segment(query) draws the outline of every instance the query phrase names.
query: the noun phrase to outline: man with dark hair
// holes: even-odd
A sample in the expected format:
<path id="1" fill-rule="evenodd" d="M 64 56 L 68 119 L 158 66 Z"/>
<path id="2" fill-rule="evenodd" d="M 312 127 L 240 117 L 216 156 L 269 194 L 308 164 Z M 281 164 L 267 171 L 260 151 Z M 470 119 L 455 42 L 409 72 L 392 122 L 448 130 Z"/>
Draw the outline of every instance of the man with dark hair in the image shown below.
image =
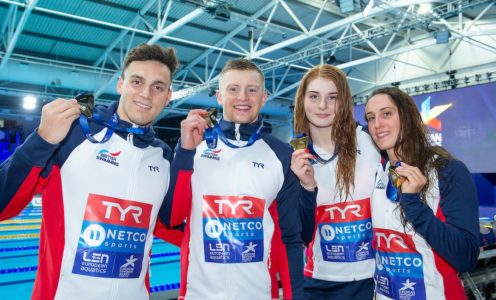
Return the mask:
<path id="1" fill-rule="evenodd" d="M 264 76 L 256 65 L 245 59 L 236 59 L 228 62 L 221 72 L 217 94 L 218 103 L 223 106 L 223 117 L 209 126 L 205 119 L 207 112 L 203 110 L 192 110 L 181 124 L 181 137 L 171 169 L 172 178 L 170 187 L 175 189 L 173 197 L 167 198 L 159 216 L 168 226 L 180 225 L 186 218 L 186 226 L 181 251 L 181 276 L 180 299 L 262 299 L 279 298 L 278 278 L 282 284 L 285 299 L 303 299 L 303 259 L 299 205 L 300 200 L 315 208 L 316 191 L 304 191 L 290 168 L 292 151 L 287 145 L 270 135 L 259 113 L 267 98 L 264 88 Z"/>
<path id="2" fill-rule="evenodd" d="M 156 61 L 161 63 L 169 68 L 172 75 L 179 66 L 179 62 L 176 56 L 175 50 L 172 48 L 163 48 L 157 45 L 140 44 L 129 52 L 125 59 L 123 67 L 123 71 L 127 69 L 132 62 L 137 61 Z"/>
<path id="3" fill-rule="evenodd" d="M 142 44 L 133 49 L 128 55 L 117 85 L 117 90 L 121 96 L 119 102 L 106 107 L 97 106 L 90 120 L 80 113 L 81 107 L 76 100 L 57 99 L 43 106 L 39 128 L 29 136 L 13 155 L 0 166 L 0 221 L 16 216 L 30 201 L 37 192 L 42 194 L 43 206 L 38 269 L 32 299 L 148 299 L 150 254 L 158 211 L 168 190 L 172 152 L 166 144 L 156 139 L 151 124 L 170 100 L 172 75 L 178 64 L 174 49 Z M 168 230 L 157 230 L 173 243 L 181 238 Z"/>

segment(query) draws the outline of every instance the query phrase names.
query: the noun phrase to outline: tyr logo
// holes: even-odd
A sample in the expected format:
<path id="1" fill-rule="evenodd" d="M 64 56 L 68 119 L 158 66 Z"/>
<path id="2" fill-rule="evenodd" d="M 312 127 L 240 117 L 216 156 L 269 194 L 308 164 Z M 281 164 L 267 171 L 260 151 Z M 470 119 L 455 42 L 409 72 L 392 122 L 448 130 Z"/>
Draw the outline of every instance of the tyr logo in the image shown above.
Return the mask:
<path id="1" fill-rule="evenodd" d="M 377 242 L 377 246 L 381 248 L 381 242 L 384 240 L 386 244 L 386 248 L 390 249 L 394 240 L 395 244 L 403 248 L 404 249 L 409 249 L 409 248 L 406 244 L 401 236 L 396 234 L 392 233 L 388 235 L 386 233 L 380 232 L 376 232 Z"/>
<path id="2" fill-rule="evenodd" d="M 325 209 L 325 211 L 329 211 L 331 220 L 332 219 L 336 219 L 335 218 L 334 212 L 337 211 L 338 212 L 341 219 L 346 219 L 346 212 L 349 211 L 349 212 L 357 217 L 363 217 L 363 216 L 360 212 L 360 205 L 356 204 L 351 204 L 353 205 L 348 205 L 343 208 L 343 209 L 339 207 L 335 206 Z"/>
<path id="3" fill-rule="evenodd" d="M 157 166 L 148 166 L 150 171 L 153 172 L 160 172 L 159 169 L 159 167 Z"/>
<path id="4" fill-rule="evenodd" d="M 251 163 L 253 163 L 253 167 L 257 168 L 261 168 L 264 169 L 264 165 L 263 163 L 253 162 Z"/>
<path id="5" fill-rule="evenodd" d="M 230 207 L 231 213 L 232 215 L 236 214 L 236 211 L 237 207 L 241 207 L 245 212 L 247 214 L 252 214 L 254 213 L 250 210 L 253 206 L 253 205 L 252 201 L 248 200 L 238 200 L 237 202 L 233 203 L 232 204 L 229 200 L 223 199 L 214 200 L 214 201 L 217 205 L 218 203 L 218 213 L 220 214 L 224 214 L 224 205 L 227 205 L 229 210 Z"/>
<path id="6" fill-rule="evenodd" d="M 106 219 L 110 219 L 112 213 L 113 207 L 117 208 L 117 209 L 120 214 L 120 218 L 119 216 L 120 221 L 124 221 L 128 212 L 130 212 L 136 223 L 141 223 L 140 219 L 138 218 L 141 216 L 142 212 L 142 208 L 138 206 L 129 205 L 124 210 L 119 203 L 117 203 L 106 201 L 102 201 L 102 204 L 106 206 L 106 210 L 105 217 Z"/>

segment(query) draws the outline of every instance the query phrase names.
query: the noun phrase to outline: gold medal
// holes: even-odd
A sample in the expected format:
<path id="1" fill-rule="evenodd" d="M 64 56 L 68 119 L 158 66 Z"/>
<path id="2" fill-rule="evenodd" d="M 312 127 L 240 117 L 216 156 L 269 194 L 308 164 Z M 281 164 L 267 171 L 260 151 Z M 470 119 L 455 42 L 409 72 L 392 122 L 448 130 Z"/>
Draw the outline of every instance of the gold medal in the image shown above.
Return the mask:
<path id="1" fill-rule="evenodd" d="M 82 113 L 87 117 L 91 119 L 94 106 L 94 99 L 93 95 L 89 94 L 81 94 L 75 97 L 75 98 L 80 106 L 81 113 Z"/>
<path id="2" fill-rule="evenodd" d="M 395 171 L 396 167 L 394 166 L 390 166 L 388 170 L 389 172 L 389 176 L 390 180 L 394 187 L 399 188 L 400 188 L 402 184 L 405 180 L 405 178 L 401 176 Z"/>
<path id="3" fill-rule="evenodd" d="M 211 128 L 213 128 L 217 122 L 217 114 L 218 112 L 216 108 L 209 108 L 208 110 L 207 108 L 208 115 L 204 117 L 206 121 L 208 126 Z"/>
<path id="4" fill-rule="evenodd" d="M 303 136 L 301 137 L 292 139 L 290 142 L 290 144 L 294 150 L 298 150 L 305 149 L 308 147 L 308 136 Z"/>

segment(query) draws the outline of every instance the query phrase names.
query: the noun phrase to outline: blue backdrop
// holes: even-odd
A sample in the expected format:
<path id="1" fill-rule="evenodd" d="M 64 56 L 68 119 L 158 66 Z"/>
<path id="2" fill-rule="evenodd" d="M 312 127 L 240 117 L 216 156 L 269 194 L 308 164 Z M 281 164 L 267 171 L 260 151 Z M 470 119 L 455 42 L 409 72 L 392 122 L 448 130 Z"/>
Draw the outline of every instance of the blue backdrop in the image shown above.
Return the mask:
<path id="1" fill-rule="evenodd" d="M 457 158 L 464 162 L 472 173 L 496 173 L 496 161 L 495 157 L 496 141 L 496 83 L 489 83 L 480 85 L 415 96 L 414 98 L 430 130 L 433 141 L 443 146 Z M 355 116 L 358 121 L 365 125 L 364 114 L 364 105 L 355 107 Z"/>

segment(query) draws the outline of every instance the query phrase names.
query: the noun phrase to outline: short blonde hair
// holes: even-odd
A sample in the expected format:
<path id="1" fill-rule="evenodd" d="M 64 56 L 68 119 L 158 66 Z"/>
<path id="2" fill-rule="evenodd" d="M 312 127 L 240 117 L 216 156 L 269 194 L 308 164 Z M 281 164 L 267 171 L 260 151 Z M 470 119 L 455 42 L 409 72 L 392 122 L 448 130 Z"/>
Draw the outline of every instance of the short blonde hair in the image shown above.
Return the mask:
<path id="1" fill-rule="evenodd" d="M 265 90 L 265 79 L 264 75 L 258 66 L 249 60 L 247 59 L 241 58 L 239 59 L 234 59 L 227 61 L 227 62 L 224 66 L 220 74 L 219 81 L 219 87 L 221 86 L 223 79 L 224 75 L 229 71 L 234 70 L 244 71 L 248 71 L 252 70 L 257 72 L 260 76 L 261 77 L 262 85 L 263 90 Z"/>

